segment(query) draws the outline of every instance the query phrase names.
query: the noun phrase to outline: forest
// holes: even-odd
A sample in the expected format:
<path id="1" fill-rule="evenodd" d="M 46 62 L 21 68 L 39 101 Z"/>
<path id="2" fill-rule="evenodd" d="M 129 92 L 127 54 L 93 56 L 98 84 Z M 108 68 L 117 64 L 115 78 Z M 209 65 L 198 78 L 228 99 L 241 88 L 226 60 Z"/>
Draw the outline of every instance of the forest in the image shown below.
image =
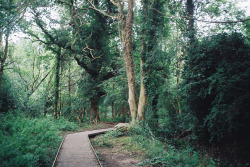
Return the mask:
<path id="1" fill-rule="evenodd" d="M 138 166 L 240 166 L 250 166 L 250 12 L 250 0 L 87 0 L 0 0 L 0 142 L 0 167 L 17 166 L 51 166 L 64 134 L 82 131 L 89 128 L 97 127 L 101 128 L 110 123 L 130 123 L 131 128 L 127 134 L 109 133 L 93 142 L 98 145 L 101 141 L 107 146 L 123 135 L 129 137 L 128 151 L 141 149 L 142 158 Z"/>

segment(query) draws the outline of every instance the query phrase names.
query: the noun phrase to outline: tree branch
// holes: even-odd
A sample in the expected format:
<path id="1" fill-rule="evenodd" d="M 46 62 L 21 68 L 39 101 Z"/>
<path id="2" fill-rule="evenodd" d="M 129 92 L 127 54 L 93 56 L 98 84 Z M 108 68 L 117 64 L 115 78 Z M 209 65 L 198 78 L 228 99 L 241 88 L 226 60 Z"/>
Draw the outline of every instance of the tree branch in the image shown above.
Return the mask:
<path id="1" fill-rule="evenodd" d="M 92 70 L 84 63 L 82 63 L 84 62 L 80 60 L 80 58 L 75 55 L 74 58 L 77 62 L 79 66 L 80 65 L 83 69 L 84 68 L 87 73 L 93 76 L 98 76 L 98 73 Z"/>
<path id="2" fill-rule="evenodd" d="M 31 92 L 27 95 L 31 96 L 38 88 L 44 80 L 45 80 L 52 70 L 50 70 L 42 79 L 37 85 L 36 87 L 35 85 L 35 88 L 31 90 Z"/>
<path id="3" fill-rule="evenodd" d="M 91 8 L 99 12 L 108 17 L 115 19 L 119 18 L 118 17 L 117 15 L 108 13 L 102 10 L 97 8 L 92 1 L 93 0 L 88 0 L 88 1 L 91 5 L 92 7 Z M 112 0 L 111 1 L 115 6 L 115 2 L 114 4 Z"/>
<path id="4" fill-rule="evenodd" d="M 113 77 L 117 76 L 117 73 L 111 72 L 107 72 L 109 73 L 105 73 L 107 74 L 103 76 L 101 80 L 104 81 L 108 80 Z"/>

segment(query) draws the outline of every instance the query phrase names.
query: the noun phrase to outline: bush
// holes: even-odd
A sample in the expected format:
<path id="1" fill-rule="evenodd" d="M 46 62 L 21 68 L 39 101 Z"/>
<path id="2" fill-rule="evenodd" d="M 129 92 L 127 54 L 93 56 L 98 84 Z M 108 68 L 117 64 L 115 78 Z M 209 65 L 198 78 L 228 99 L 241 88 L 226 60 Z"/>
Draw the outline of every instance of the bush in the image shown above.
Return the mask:
<path id="1" fill-rule="evenodd" d="M 18 96 L 16 94 L 16 88 L 13 86 L 15 85 L 10 79 L 10 78 L 5 75 L 3 75 L 2 78 L 2 87 L 0 91 L 0 113 L 6 113 L 8 110 L 16 108 L 19 104 Z"/>
<path id="2" fill-rule="evenodd" d="M 118 123 L 123 122 L 123 117 L 122 116 L 118 117 L 119 116 L 112 118 L 113 117 L 102 118 L 102 120 L 101 118 L 102 122 L 117 122 Z M 129 122 L 129 118 L 125 118 L 125 122 Z"/>
<path id="3" fill-rule="evenodd" d="M 140 126 L 134 126 L 134 128 L 131 128 L 130 135 L 131 135 L 133 139 L 132 140 L 134 144 L 138 144 L 142 146 L 142 147 L 145 152 L 143 161 L 139 164 L 139 165 L 143 166 L 147 164 L 152 165 L 157 167 L 172 166 L 215 166 L 212 159 L 208 157 L 203 157 L 191 147 L 186 143 L 185 143 L 183 147 L 179 147 L 178 149 L 168 142 L 167 145 L 166 145 L 154 137 L 148 128 L 143 128 Z"/>
<path id="4" fill-rule="evenodd" d="M 230 141 L 235 140 L 239 142 L 243 140 L 249 143 L 250 136 L 248 132 L 250 125 L 249 121 L 250 117 L 249 111 L 250 109 L 249 100 L 250 102 L 250 96 L 249 92 L 250 88 L 250 54 L 249 47 L 244 42 L 244 35 L 237 33 L 228 34 L 224 33 L 203 39 L 189 55 L 185 66 L 184 75 L 183 90 L 188 107 L 189 112 L 193 112 L 198 120 L 196 127 L 201 137 L 205 139 L 210 139 L 210 141 Z"/>
<path id="5" fill-rule="evenodd" d="M 28 118 L 21 114 L 14 114 L 10 112 L 5 115 L 1 115 L 0 134 L 0 166 L 6 167 L 13 166 L 27 167 L 32 166 L 51 166 L 55 157 L 57 151 L 62 139 L 59 135 L 61 130 L 75 130 L 76 126 L 64 120 L 60 120 L 56 121 L 51 118 Z"/>
<path id="6" fill-rule="evenodd" d="M 95 137 L 92 141 L 92 144 L 99 147 L 112 147 L 113 145 L 111 141 L 109 141 L 115 137 L 114 135 L 113 137 L 113 133 L 112 131 L 108 131 L 106 134 Z"/>
<path id="7" fill-rule="evenodd" d="M 77 129 L 77 125 L 75 123 L 67 121 L 64 117 L 59 118 L 61 119 L 55 120 L 54 120 L 56 124 L 56 125 L 58 128 L 58 130 L 65 131 L 76 131 Z"/>

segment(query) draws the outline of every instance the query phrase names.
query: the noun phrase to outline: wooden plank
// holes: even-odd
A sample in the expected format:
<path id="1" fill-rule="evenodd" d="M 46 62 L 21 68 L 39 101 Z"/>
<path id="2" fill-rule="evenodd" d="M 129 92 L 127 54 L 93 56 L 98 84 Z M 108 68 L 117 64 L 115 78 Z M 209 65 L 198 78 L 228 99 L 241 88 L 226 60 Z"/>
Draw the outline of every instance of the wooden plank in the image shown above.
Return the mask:
<path id="1" fill-rule="evenodd" d="M 95 136 L 95 135 L 104 133 L 109 130 L 112 130 L 112 128 L 108 128 L 110 129 L 103 129 L 90 131 L 80 132 L 78 133 L 68 134 L 65 138 L 60 150 L 58 156 L 56 160 L 55 167 L 99 167 L 99 164 L 94 153 L 92 149 L 91 143 L 89 141 L 89 136 Z"/>

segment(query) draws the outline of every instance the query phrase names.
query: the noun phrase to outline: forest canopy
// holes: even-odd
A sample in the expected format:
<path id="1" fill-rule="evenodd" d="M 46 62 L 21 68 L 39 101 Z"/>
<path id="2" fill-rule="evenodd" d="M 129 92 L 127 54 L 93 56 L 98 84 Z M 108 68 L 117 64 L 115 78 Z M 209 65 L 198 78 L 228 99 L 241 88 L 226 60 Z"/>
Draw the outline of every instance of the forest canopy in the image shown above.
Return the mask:
<path id="1" fill-rule="evenodd" d="M 4 136 L 9 136 L 11 141 L 14 134 L 19 133 L 14 125 L 9 125 L 8 121 L 14 121 L 13 117 L 25 119 L 32 124 L 32 120 L 41 120 L 42 126 L 46 127 L 46 120 L 51 124 L 50 130 L 56 132 L 56 126 L 51 122 L 63 119 L 79 124 L 95 124 L 101 122 L 129 122 L 146 128 L 161 141 L 182 139 L 194 145 L 201 145 L 217 147 L 225 152 L 237 152 L 228 164 L 246 163 L 250 148 L 249 122 L 250 118 L 250 19 L 249 12 L 240 7 L 250 1 L 220 0 L 203 1 L 195 0 L 78 0 L 0 0 L 0 121 L 0 146 L 4 144 Z M 45 159 L 38 156 L 34 164 L 39 166 L 48 165 Z M 0 154 L 0 161 L 7 157 Z M 50 142 L 55 142 L 60 139 L 55 138 Z"/>

